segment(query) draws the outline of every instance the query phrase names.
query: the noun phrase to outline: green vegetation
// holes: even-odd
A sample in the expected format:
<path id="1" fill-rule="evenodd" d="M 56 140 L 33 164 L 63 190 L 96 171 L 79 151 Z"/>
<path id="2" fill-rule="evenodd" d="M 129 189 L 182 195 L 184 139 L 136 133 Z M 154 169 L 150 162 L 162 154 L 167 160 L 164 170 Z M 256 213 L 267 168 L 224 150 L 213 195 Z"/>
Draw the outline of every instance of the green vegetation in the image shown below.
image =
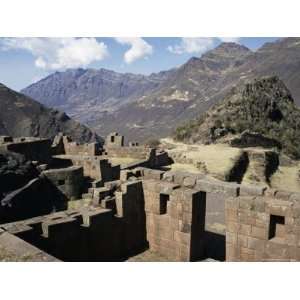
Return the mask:
<path id="1" fill-rule="evenodd" d="M 268 78 L 257 80 L 240 88 L 235 88 L 225 97 L 224 101 L 216 105 L 211 109 L 201 118 L 197 120 L 188 122 L 187 124 L 176 129 L 174 136 L 176 140 L 182 141 L 211 143 L 229 133 L 235 134 L 239 134 L 246 130 L 259 133 L 265 136 L 279 141 L 282 145 L 282 150 L 291 157 L 300 159 L 300 110 L 294 104 L 291 94 L 282 82 L 276 76 Z"/>

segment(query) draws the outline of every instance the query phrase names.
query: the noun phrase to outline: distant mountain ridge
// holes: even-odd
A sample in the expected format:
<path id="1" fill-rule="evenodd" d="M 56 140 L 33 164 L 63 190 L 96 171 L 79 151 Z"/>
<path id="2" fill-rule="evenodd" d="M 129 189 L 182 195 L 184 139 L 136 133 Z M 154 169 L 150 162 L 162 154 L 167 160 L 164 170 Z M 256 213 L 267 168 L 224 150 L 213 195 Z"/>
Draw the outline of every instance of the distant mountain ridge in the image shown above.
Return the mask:
<path id="1" fill-rule="evenodd" d="M 81 120 L 85 120 L 89 121 L 90 115 L 99 112 L 108 110 L 109 111 L 113 110 L 122 105 L 138 98 L 159 87 L 161 83 L 167 79 L 171 71 L 156 73 L 147 76 L 138 74 L 126 73 L 119 73 L 105 69 L 69 69 L 64 72 L 57 72 L 48 76 L 40 81 L 25 88 L 21 92 L 48 106 L 57 108 Z"/>
<path id="2" fill-rule="evenodd" d="M 36 101 L 22 94 L 12 90 L 0 83 L 0 107 L 2 108 L 0 111 L 0 135 L 9 135 L 14 137 L 29 136 L 48 138 L 53 138 L 57 133 L 62 132 L 71 137 L 74 141 L 81 142 L 102 141 L 104 140 L 85 126 L 70 118 L 63 112 L 53 109 L 48 108 Z"/>
<path id="3" fill-rule="evenodd" d="M 71 115 L 87 124 L 102 136 L 112 131 L 118 131 L 132 139 L 142 141 L 150 137 L 161 137 L 169 135 L 179 125 L 202 114 L 217 102 L 221 101 L 232 87 L 263 76 L 278 76 L 286 85 L 293 95 L 296 105 L 300 105 L 300 38 L 284 38 L 272 43 L 267 43 L 255 52 L 242 45 L 231 43 L 223 43 L 198 58 L 194 57 L 178 68 L 149 76 L 137 75 L 128 75 L 127 81 L 122 77 L 122 83 L 114 78 L 122 76 L 112 72 L 114 80 L 104 79 L 109 77 L 105 71 L 98 70 L 103 75 L 94 77 L 89 75 L 91 71 L 86 70 L 84 74 L 68 83 L 60 78 L 68 75 L 68 70 L 58 77 L 54 74 L 43 80 L 34 84 L 22 91 L 41 102 L 60 107 L 68 112 L 72 110 Z M 82 83 L 94 81 L 90 78 L 102 78 L 99 82 L 95 79 L 93 85 Z M 51 82 L 57 82 L 53 87 Z M 58 97 L 55 90 L 59 90 Z M 121 85 L 127 87 L 122 89 Z M 89 86 L 94 86 L 93 90 Z"/>

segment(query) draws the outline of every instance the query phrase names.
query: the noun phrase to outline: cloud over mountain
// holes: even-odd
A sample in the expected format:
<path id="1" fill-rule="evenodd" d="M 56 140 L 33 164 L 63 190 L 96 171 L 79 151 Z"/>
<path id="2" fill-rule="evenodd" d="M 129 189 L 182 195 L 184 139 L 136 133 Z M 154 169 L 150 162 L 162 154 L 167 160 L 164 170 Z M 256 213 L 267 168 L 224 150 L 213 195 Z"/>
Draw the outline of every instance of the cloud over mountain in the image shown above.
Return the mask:
<path id="1" fill-rule="evenodd" d="M 191 54 L 196 54 L 200 55 L 213 48 L 217 45 L 218 42 L 234 42 L 238 43 L 240 38 L 236 37 L 221 37 L 217 38 L 207 37 L 201 37 L 197 38 L 193 37 L 183 37 L 178 44 L 173 45 L 169 45 L 167 48 L 168 51 L 175 54 L 182 54 L 186 53 Z"/>
<path id="2" fill-rule="evenodd" d="M 203 53 L 212 48 L 213 48 L 214 44 L 214 38 L 195 38 L 183 37 L 185 38 L 181 38 L 181 40 L 179 44 L 175 45 L 169 45 L 167 49 L 171 52 L 176 54 L 191 53 L 199 53 L 199 54 Z"/>
<path id="3" fill-rule="evenodd" d="M 35 58 L 35 66 L 39 68 L 51 70 L 58 70 L 70 68 L 86 67 L 87 66 L 94 61 L 103 60 L 108 54 L 107 46 L 102 42 L 97 41 L 95 38 L 4 38 L 1 43 L 1 48 L 5 50 L 18 49 L 22 49 L 32 54 Z"/>
<path id="4" fill-rule="evenodd" d="M 124 61 L 128 64 L 129 64 L 139 59 L 145 58 L 153 53 L 153 47 L 143 39 L 141 38 L 132 38 L 128 37 L 122 38 L 115 38 L 115 40 L 119 43 L 123 45 L 130 45 L 130 49 L 125 52 L 124 57 Z"/>

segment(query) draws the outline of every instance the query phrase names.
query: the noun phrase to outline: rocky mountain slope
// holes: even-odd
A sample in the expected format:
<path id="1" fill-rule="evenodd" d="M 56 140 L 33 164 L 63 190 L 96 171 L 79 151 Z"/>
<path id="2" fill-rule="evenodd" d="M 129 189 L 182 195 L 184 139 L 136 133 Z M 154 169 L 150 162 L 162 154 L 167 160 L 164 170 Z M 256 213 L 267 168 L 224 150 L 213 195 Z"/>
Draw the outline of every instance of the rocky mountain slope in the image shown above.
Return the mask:
<path id="1" fill-rule="evenodd" d="M 199 58 L 194 57 L 180 67 L 164 73 L 154 74 L 148 77 L 142 75 L 140 83 L 134 86 L 135 93 L 129 87 L 124 90 L 133 92 L 123 94 L 127 96 L 116 98 L 115 93 L 120 93 L 120 84 L 109 84 L 111 96 L 104 91 L 105 82 L 104 77 L 99 82 L 95 79 L 95 84 L 85 85 L 82 91 L 80 78 L 86 78 L 87 82 L 94 81 L 83 75 L 79 76 L 79 81 L 66 84 L 60 77 L 69 72 L 51 75 L 57 79 L 57 83 L 53 86 L 48 84 L 49 77 L 29 87 L 23 91 L 45 104 L 60 106 L 68 111 L 72 108 L 72 113 L 77 119 L 85 122 L 99 133 L 104 135 L 112 131 L 118 131 L 132 139 L 142 141 L 150 137 L 161 137 L 169 135 L 177 126 L 203 113 L 216 103 L 222 100 L 232 87 L 238 84 L 242 84 L 257 77 L 277 75 L 282 79 L 294 97 L 296 105 L 300 105 L 300 38 L 285 38 L 273 43 L 268 43 L 254 52 L 243 46 L 233 43 L 224 43 L 204 54 Z M 95 87 L 95 94 L 90 99 L 90 85 Z M 73 96 L 73 91 L 80 91 L 80 97 Z M 96 94 L 99 99 L 104 96 L 105 101 L 95 100 Z M 88 74 L 93 71 L 82 70 L 80 72 Z M 58 97 L 56 93 L 57 88 L 60 92 Z M 67 98 L 69 104 L 65 104 Z M 139 75 L 126 75 L 131 76 L 141 76 Z M 118 77 L 117 73 L 112 73 Z"/>
<path id="2" fill-rule="evenodd" d="M 0 85 L 0 135 L 9 135 L 15 137 L 24 136 L 45 137 L 52 138 L 59 132 L 63 132 L 68 135 L 74 140 L 80 142 L 86 142 L 102 139 L 85 126 L 71 119 L 64 113 L 56 110 L 48 108 L 43 105 L 24 95 L 16 92 L 1 84 Z"/>
<path id="3" fill-rule="evenodd" d="M 282 81 L 277 77 L 268 77 L 252 81 L 253 82 L 233 88 L 224 99 L 224 100 L 214 106 L 198 119 L 194 121 L 190 121 L 185 125 L 177 128 L 176 133 L 176 139 L 190 143 L 212 143 L 217 142 L 227 137 L 242 133 L 247 130 L 264 135 L 264 139 L 268 138 L 273 144 L 277 143 L 284 152 L 295 158 L 300 158 L 300 110 L 295 104 L 290 92 Z"/>
<path id="4" fill-rule="evenodd" d="M 124 73 L 124 74 L 104 69 L 70 69 L 64 72 L 57 72 L 22 90 L 23 93 L 48 106 L 60 109 L 82 121 L 90 121 L 95 114 L 107 111 L 111 111 L 124 104 L 143 96 L 159 87 L 168 77 L 172 71 L 161 72 L 147 76 L 136 74 Z"/>

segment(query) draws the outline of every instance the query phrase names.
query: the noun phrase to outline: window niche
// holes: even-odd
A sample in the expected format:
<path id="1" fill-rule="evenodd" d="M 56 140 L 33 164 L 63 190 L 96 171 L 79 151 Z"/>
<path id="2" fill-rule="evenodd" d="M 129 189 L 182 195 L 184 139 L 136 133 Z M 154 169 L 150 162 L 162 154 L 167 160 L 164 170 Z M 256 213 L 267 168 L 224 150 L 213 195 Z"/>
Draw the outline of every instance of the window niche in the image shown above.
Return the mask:
<path id="1" fill-rule="evenodd" d="M 283 216 L 274 215 L 270 215 L 269 234 L 269 240 L 278 237 L 283 237 L 284 226 L 285 222 L 285 217 Z"/>

